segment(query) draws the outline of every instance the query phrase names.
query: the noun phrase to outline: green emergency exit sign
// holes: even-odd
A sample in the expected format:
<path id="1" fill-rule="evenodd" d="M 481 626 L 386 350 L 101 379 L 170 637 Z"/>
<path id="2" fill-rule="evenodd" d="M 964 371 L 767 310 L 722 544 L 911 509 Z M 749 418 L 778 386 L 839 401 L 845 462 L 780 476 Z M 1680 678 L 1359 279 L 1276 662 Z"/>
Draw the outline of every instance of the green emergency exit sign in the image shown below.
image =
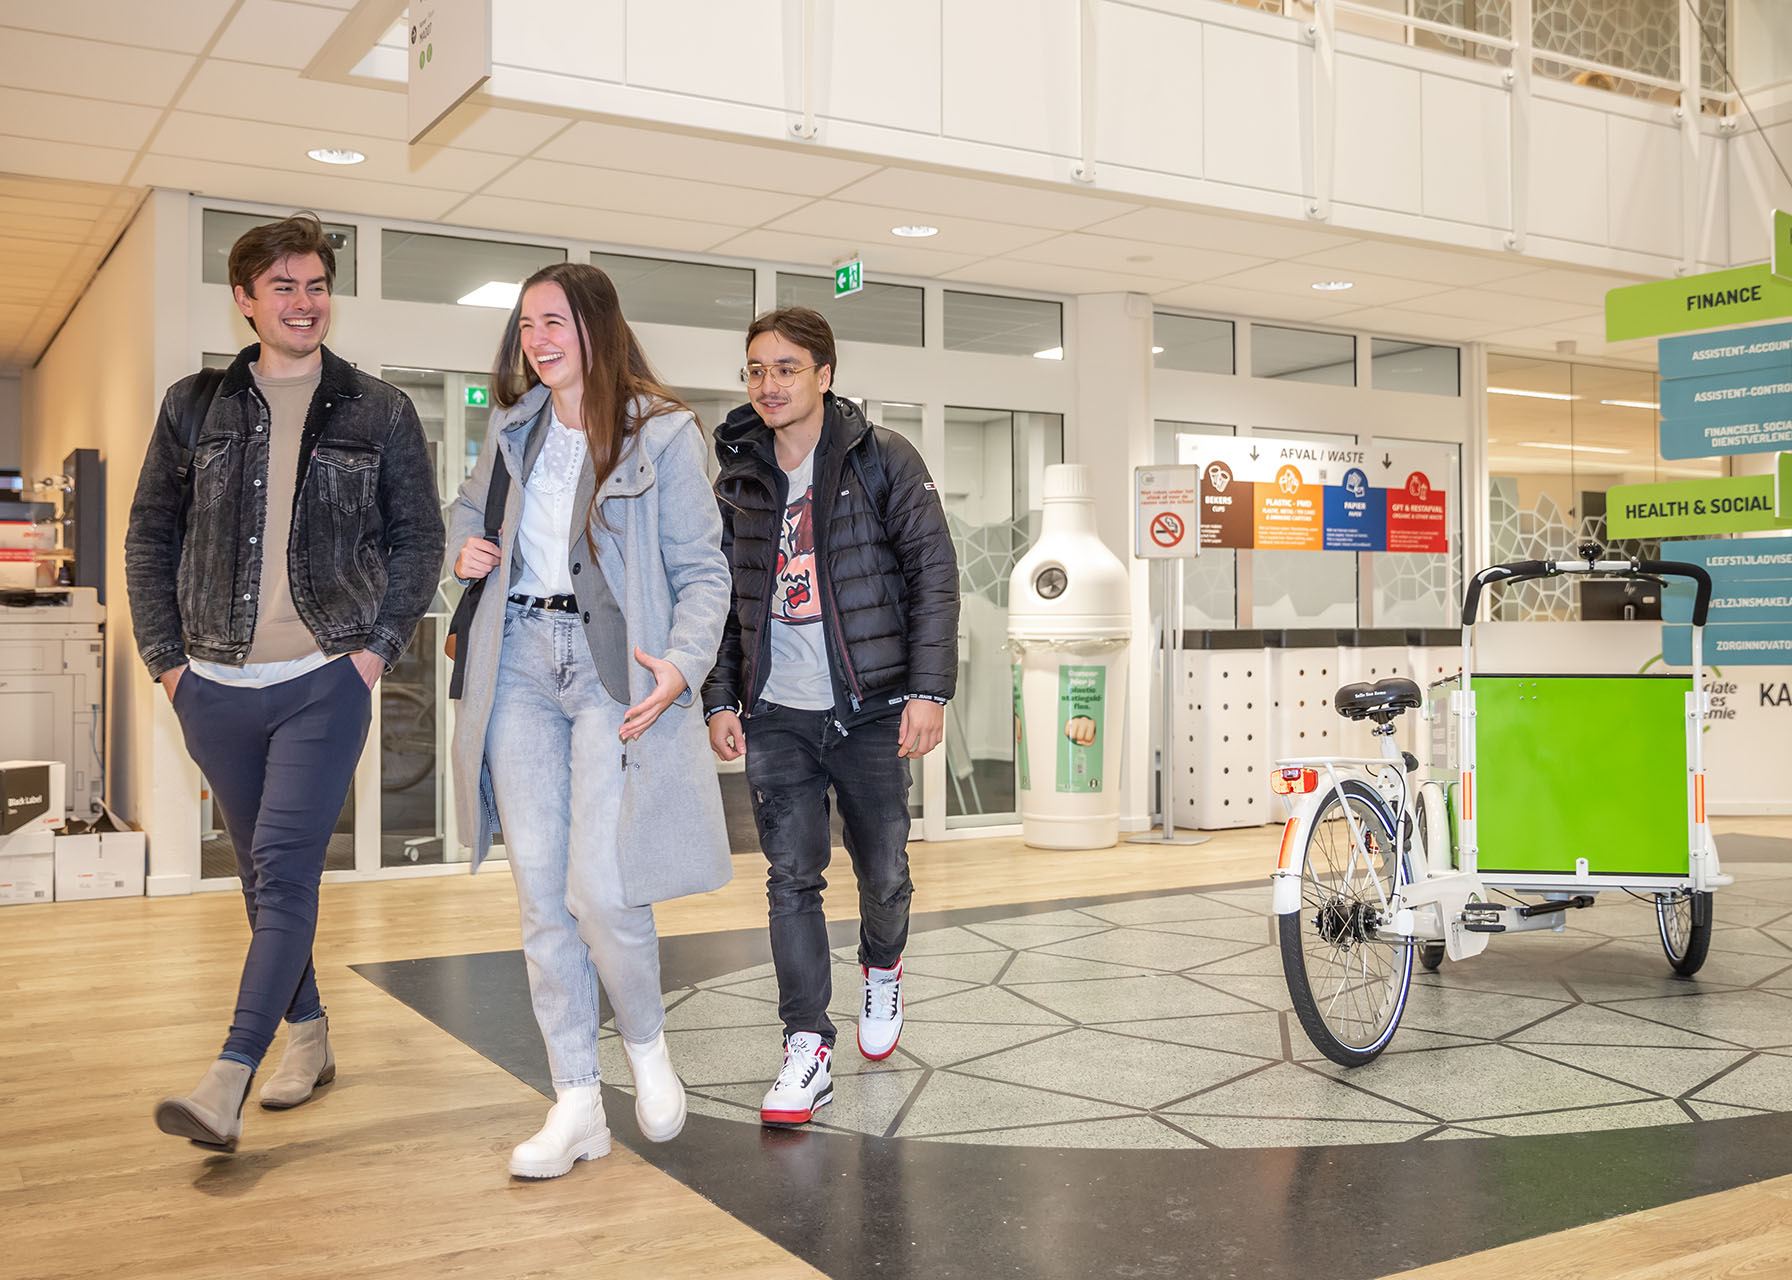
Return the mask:
<path id="1" fill-rule="evenodd" d="M 863 260 L 855 260 L 834 268 L 834 297 L 839 298 L 861 291 L 863 287 Z"/>
<path id="2" fill-rule="evenodd" d="M 484 408 L 489 406 L 489 390 L 486 386 L 468 385 L 465 388 L 465 406 L 469 408 Z"/>

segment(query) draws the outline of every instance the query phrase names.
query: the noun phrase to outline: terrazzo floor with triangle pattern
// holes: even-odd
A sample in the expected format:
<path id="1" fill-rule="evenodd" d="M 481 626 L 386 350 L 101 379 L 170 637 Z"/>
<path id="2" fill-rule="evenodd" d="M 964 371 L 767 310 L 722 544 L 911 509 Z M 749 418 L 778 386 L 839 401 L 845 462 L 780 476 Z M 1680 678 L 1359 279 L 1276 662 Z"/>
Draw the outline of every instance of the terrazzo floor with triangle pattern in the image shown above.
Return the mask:
<path id="1" fill-rule="evenodd" d="M 1312 1048 L 1292 1014 L 1263 887 L 1184 893 L 1011 916 L 913 933 L 905 957 L 905 1023 L 898 1051 L 880 1064 L 862 1060 L 852 1041 L 860 981 L 852 947 L 836 950 L 832 1015 L 840 1030 L 834 1103 L 819 1112 L 813 1128 L 887 1138 L 1032 1147 L 1095 1148 L 1287 1147 L 1546 1134 L 1684 1124 L 1792 1109 L 1792 864 L 1739 867 L 1738 885 L 1718 895 L 1711 957 L 1695 980 L 1672 976 L 1659 947 L 1653 906 L 1617 893 L 1570 917 L 1565 932 L 1496 937 L 1483 955 L 1416 978 L 1402 1027 L 1381 1060 L 1351 1071 L 1333 1065 Z M 777 989 L 770 965 L 755 965 L 668 991 L 667 1039 L 696 1113 L 757 1126 L 759 1101 L 778 1066 Z M 622 1058 L 608 1031 L 605 1062 Z"/>

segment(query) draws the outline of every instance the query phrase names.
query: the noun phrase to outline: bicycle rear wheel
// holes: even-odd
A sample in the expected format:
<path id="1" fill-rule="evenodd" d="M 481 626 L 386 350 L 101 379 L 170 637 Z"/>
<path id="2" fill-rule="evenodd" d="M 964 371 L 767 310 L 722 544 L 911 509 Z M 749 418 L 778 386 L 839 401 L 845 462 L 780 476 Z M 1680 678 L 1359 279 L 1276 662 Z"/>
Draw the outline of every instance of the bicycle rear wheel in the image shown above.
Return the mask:
<path id="1" fill-rule="evenodd" d="M 1392 832 L 1393 823 L 1373 787 L 1349 779 L 1325 796 L 1303 838 L 1301 868 L 1302 901 L 1299 910 L 1279 916 L 1279 938 L 1284 970 L 1296 1014 L 1313 1044 L 1329 1059 L 1347 1067 L 1361 1066 L 1377 1057 L 1392 1038 L 1405 1007 L 1411 981 L 1414 948 L 1405 938 L 1382 934 L 1384 905 L 1411 876 Z M 1362 843 L 1354 845 L 1349 820 L 1354 820 Z"/>

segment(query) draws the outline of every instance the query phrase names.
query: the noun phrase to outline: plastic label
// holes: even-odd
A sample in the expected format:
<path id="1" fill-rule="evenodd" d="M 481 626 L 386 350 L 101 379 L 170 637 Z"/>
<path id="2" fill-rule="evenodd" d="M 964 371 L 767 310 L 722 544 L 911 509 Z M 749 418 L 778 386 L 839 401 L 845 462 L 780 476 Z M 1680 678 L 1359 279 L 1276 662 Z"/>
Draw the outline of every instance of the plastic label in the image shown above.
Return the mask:
<path id="1" fill-rule="evenodd" d="M 1025 707 L 1022 691 L 1022 665 L 1018 663 L 1012 665 L 1012 692 L 1018 788 L 1023 791 L 1031 791 L 1029 748 L 1025 730 Z"/>
<path id="2" fill-rule="evenodd" d="M 1059 793 L 1091 794 L 1103 791 L 1103 763 L 1105 739 L 1105 667 L 1097 665 L 1066 665 L 1059 666 L 1059 736 L 1057 744 L 1056 788 Z"/>

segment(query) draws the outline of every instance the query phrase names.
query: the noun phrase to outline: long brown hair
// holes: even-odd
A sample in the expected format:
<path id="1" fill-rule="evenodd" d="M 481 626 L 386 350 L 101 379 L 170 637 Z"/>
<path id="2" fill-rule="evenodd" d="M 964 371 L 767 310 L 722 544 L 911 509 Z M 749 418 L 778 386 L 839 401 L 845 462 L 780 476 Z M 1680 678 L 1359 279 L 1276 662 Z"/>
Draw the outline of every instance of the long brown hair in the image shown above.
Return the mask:
<path id="1" fill-rule="evenodd" d="M 603 520 L 597 509 L 603 483 L 615 469 L 645 420 L 673 411 L 691 412 L 681 399 L 657 378 L 623 315 L 616 289 L 607 274 L 593 265 L 557 262 L 534 273 L 523 284 L 500 341 L 493 378 L 493 396 L 498 407 L 509 408 L 540 382 L 523 349 L 520 325 L 523 300 L 532 286 L 554 282 L 564 291 L 577 329 L 584 357 L 581 423 L 598 486 L 585 519 L 587 542 L 593 520 Z M 646 407 L 637 417 L 629 408 L 638 397 Z"/>

